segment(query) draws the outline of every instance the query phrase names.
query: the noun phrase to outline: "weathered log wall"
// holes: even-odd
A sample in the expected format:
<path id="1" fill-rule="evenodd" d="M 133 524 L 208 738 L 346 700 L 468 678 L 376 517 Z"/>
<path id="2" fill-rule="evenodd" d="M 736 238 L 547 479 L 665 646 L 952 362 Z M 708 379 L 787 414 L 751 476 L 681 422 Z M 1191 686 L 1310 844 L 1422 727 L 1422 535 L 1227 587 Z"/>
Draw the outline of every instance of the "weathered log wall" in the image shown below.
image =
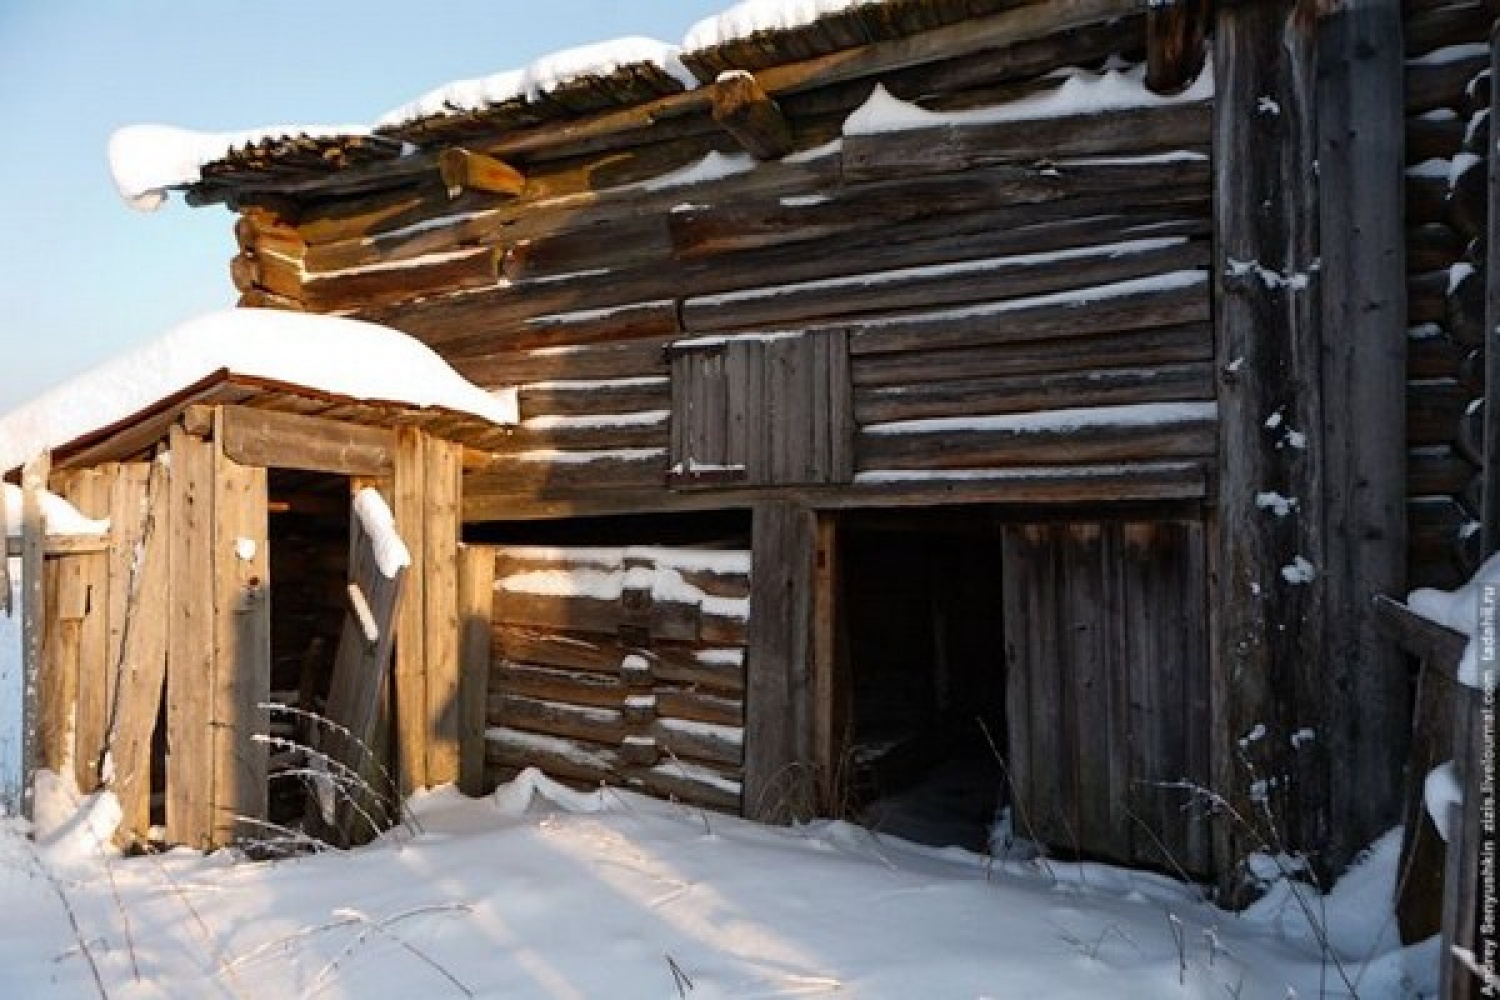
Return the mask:
<path id="1" fill-rule="evenodd" d="M 469 518 L 655 509 L 706 502 L 702 490 L 747 485 L 720 456 L 691 453 L 682 425 L 691 393 L 674 383 L 667 345 L 710 338 L 728 345 L 811 337 L 837 342 L 837 377 L 848 379 L 847 411 L 809 413 L 826 426 L 797 472 L 750 476 L 750 486 L 843 485 L 872 493 L 1006 467 L 1202 468 L 1215 452 L 1209 292 L 1210 106 L 1201 95 L 1090 115 L 1064 107 L 1017 124 L 989 120 L 1011 103 L 1056 92 L 1060 66 L 1099 66 L 1108 56 L 1140 57 L 1144 22 L 1140 17 L 1055 31 L 979 58 L 930 52 L 923 61 L 871 75 L 813 76 L 775 97 L 798 152 L 759 164 L 707 109 L 660 120 L 650 129 L 514 153 L 527 184 L 514 199 L 467 190 L 453 200 L 436 175 L 395 192 L 245 208 L 235 273 L 250 303 L 354 313 L 392 324 L 426 341 L 479 384 L 521 386 L 522 426 L 465 480 Z M 864 114 L 935 112 L 926 127 L 866 134 L 844 123 L 865 102 Z M 750 422 L 791 423 L 798 408 L 751 414 Z M 775 379 L 751 379 L 741 387 L 750 398 Z M 961 120 L 942 113 L 991 109 Z"/>
<path id="2" fill-rule="evenodd" d="M 510 778 L 522 767 L 537 766 L 556 778 L 592 785 L 621 784 L 712 808 L 737 812 L 740 806 L 744 741 L 745 649 L 750 587 L 749 552 L 643 548 L 551 548 L 510 546 L 480 550 L 496 561 L 486 739 L 487 779 L 491 784 Z"/>
<path id="3" fill-rule="evenodd" d="M 1405 0 L 1403 7 L 1406 54 L 1406 209 L 1409 317 L 1408 392 L 1408 486 L 1410 585 L 1452 587 L 1473 572 L 1480 556 L 1480 468 L 1483 452 L 1484 335 L 1489 85 L 1489 33 L 1494 10 L 1481 0 Z"/>

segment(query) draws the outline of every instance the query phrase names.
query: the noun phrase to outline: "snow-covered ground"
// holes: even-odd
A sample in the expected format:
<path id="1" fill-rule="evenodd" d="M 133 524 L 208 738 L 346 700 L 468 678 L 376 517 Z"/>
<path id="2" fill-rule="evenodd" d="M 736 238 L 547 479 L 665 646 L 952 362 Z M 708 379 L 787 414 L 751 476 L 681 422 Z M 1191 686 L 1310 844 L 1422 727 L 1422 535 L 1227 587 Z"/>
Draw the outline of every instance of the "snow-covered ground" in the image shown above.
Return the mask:
<path id="1" fill-rule="evenodd" d="M 423 997 L 694 999 L 833 996 L 867 998 L 1305 998 L 1348 995 L 1335 970 L 1321 960 L 1293 895 L 1282 888 L 1242 917 L 1214 910 L 1187 888 L 1161 877 L 1092 865 L 998 862 L 955 849 L 920 848 L 838 822 L 777 830 L 616 791 L 571 792 L 529 772 L 484 800 L 468 800 L 447 788 L 414 800 L 415 824 L 367 848 L 269 864 L 181 851 L 154 858 L 108 858 L 96 843 L 114 813 L 107 798 L 33 844 L 14 820 L 0 830 L 0 996 L 13 997 L 208 998 L 358 997 L 365 1000 Z M 1311 901 L 1364 1000 L 1417 996 L 1431 985 L 1435 948 L 1395 950 L 1390 908 L 1397 838 L 1389 835 L 1327 898 Z"/>

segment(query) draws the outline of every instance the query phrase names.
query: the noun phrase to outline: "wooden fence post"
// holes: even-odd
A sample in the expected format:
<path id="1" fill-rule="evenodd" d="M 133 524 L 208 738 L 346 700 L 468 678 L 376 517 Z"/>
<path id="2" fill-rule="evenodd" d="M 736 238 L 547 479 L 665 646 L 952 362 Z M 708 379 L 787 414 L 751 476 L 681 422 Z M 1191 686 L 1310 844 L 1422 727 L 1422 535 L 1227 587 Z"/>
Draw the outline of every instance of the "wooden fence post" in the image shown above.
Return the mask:
<path id="1" fill-rule="evenodd" d="M 22 748 L 22 814 L 30 819 L 34 805 L 34 774 L 37 764 L 39 727 L 37 695 L 44 653 L 44 634 L 46 622 L 45 593 L 43 576 L 44 562 L 45 525 L 41 508 L 41 494 L 45 490 L 50 470 L 50 453 L 43 453 L 25 464 L 22 470 L 21 553 L 23 661 Z"/>

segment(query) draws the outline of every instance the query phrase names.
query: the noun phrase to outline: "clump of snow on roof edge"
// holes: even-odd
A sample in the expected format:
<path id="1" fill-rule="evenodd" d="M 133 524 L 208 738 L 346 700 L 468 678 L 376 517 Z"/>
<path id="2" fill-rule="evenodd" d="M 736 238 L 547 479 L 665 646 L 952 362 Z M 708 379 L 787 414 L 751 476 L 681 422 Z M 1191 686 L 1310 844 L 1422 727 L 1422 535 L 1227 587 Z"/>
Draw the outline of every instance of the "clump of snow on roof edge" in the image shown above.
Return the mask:
<path id="1" fill-rule="evenodd" d="M 44 450 L 58 447 L 146 411 L 154 404 L 221 371 L 282 383 L 336 396 L 416 407 L 438 407 L 506 425 L 517 421 L 515 391 L 487 392 L 462 378 L 428 347 L 394 329 L 354 319 L 262 309 L 230 309 L 214 312 L 181 324 L 159 339 L 101 365 L 0 418 L 0 470 L 12 469 Z"/>
<path id="2" fill-rule="evenodd" d="M 39 496 L 45 535 L 91 536 L 102 535 L 109 531 L 110 523 L 108 519 L 95 520 L 84 515 L 65 499 L 45 489 Z M 0 501 L 4 506 L 6 535 L 18 538 L 21 532 L 23 491 L 19 486 L 8 483 L 0 483 Z"/>
<path id="3" fill-rule="evenodd" d="M 158 124 L 139 124 L 120 128 L 111 135 L 108 144 L 108 156 L 112 178 L 122 198 L 132 207 L 142 211 L 155 211 L 165 203 L 167 190 L 200 182 L 202 166 L 224 159 L 234 150 L 269 140 L 301 136 L 324 138 L 369 134 L 364 126 L 281 126 L 234 132 L 202 132 Z"/>
<path id="4" fill-rule="evenodd" d="M 410 567 L 412 562 L 409 550 L 397 531 L 393 514 L 379 491 L 366 486 L 357 492 L 354 502 L 354 513 L 371 542 L 376 563 L 381 574 L 388 579 L 394 579 L 402 568 Z"/>
<path id="5" fill-rule="evenodd" d="M 1144 64 L 1124 69 L 1109 69 L 1101 73 L 1074 68 L 1059 71 L 1066 78 L 1060 87 L 1006 103 L 962 111 L 934 112 L 893 96 L 878 83 L 867 100 L 847 118 L 842 129 L 845 135 L 873 134 L 961 123 L 987 123 L 1044 119 L 1204 101 L 1213 96 L 1213 68 L 1207 65 L 1190 88 L 1175 95 L 1158 95 L 1146 88 Z"/>
<path id="6" fill-rule="evenodd" d="M 686 52 L 699 51 L 751 36 L 758 32 L 795 29 L 812 23 L 820 18 L 860 6 L 880 3 L 884 0 L 743 0 L 726 10 L 695 22 L 684 36 L 682 47 Z"/>
<path id="7" fill-rule="evenodd" d="M 1490 556 L 1467 582 L 1451 592 L 1432 588 L 1420 588 L 1408 594 L 1406 602 L 1410 609 L 1425 618 L 1468 636 L 1470 640 L 1460 661 L 1458 672 L 1459 682 L 1471 687 L 1480 688 L 1477 639 L 1480 596 L 1485 585 L 1500 585 L 1500 552 Z"/>
<path id="8" fill-rule="evenodd" d="M 478 78 L 450 82 L 434 89 L 382 115 L 377 122 L 377 127 L 397 127 L 412 121 L 455 111 L 477 111 L 515 99 L 534 101 L 574 80 L 589 76 L 606 76 L 630 65 L 653 64 L 689 89 L 695 89 L 700 83 L 680 60 L 678 47 L 655 39 L 631 36 L 565 49 L 539 57 L 523 68 L 508 70 Z"/>

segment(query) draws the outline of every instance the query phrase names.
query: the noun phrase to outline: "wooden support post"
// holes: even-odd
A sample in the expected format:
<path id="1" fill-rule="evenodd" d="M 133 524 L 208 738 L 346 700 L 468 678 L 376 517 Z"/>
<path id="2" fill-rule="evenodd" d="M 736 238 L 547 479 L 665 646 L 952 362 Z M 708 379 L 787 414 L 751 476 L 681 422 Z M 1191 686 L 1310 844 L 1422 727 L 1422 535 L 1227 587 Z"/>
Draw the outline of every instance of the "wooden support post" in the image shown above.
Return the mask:
<path id="1" fill-rule="evenodd" d="M 24 464 L 22 469 L 21 550 L 23 674 L 22 721 L 22 813 L 30 819 L 34 802 L 34 775 L 37 765 L 39 726 L 37 696 L 44 654 L 44 633 L 46 625 L 45 591 L 43 574 L 45 525 L 41 507 L 41 494 L 45 490 L 50 470 L 50 454 L 45 453 Z"/>
<path id="2" fill-rule="evenodd" d="M 1321 318 L 1323 562 L 1318 568 L 1325 610 L 1324 654 L 1306 666 L 1321 678 L 1324 716 L 1310 750 L 1327 761 L 1327 839 L 1316 845 L 1324 865 L 1340 872 L 1362 849 L 1400 820 L 1411 727 L 1409 680 L 1404 656 L 1379 634 L 1374 601 L 1381 594 L 1403 593 L 1406 583 L 1406 408 L 1400 403 L 1406 391 L 1405 228 L 1403 218 L 1404 151 L 1402 11 L 1398 0 L 1344 0 L 1320 18 L 1317 28 L 1317 102 Z"/>
<path id="3" fill-rule="evenodd" d="M 1219 384 L 1220 473 L 1213 661 L 1212 786 L 1248 815 L 1256 814 L 1247 796 L 1253 780 L 1292 775 L 1295 784 L 1278 788 L 1270 804 L 1283 818 L 1293 848 L 1326 841 L 1325 790 L 1315 771 L 1299 766 L 1289 739 L 1303 728 L 1321 729 L 1324 604 L 1318 577 L 1326 565 L 1322 518 L 1323 476 L 1317 249 L 1316 127 L 1311 87 L 1316 25 L 1290 0 L 1221 6 L 1215 33 L 1215 329 Z M 1227 875 L 1246 850 L 1242 833 L 1225 824 L 1215 832 L 1216 866 Z M 1296 500 L 1286 517 L 1257 504 L 1257 496 L 1273 493 Z"/>
<path id="4" fill-rule="evenodd" d="M 13 612 L 13 588 L 9 566 L 9 533 L 7 506 L 3 494 L 4 483 L 0 480 L 0 615 L 10 616 Z"/>
<path id="5" fill-rule="evenodd" d="M 456 198 L 466 190 L 475 190 L 514 197 L 524 192 L 526 181 L 524 174 L 507 164 L 493 157 L 456 147 L 443 150 L 439 155 L 439 172 L 450 198 Z"/>
<path id="6" fill-rule="evenodd" d="M 209 809 L 213 771 L 213 745 L 210 739 L 211 702 L 210 693 L 216 650 L 212 597 L 215 591 L 212 556 L 215 492 L 213 488 L 214 460 L 212 444 L 176 425 L 170 430 L 169 484 L 172 518 L 168 541 L 171 575 L 168 588 L 168 623 L 166 836 L 169 842 L 204 850 L 211 845 L 213 825 Z"/>
<path id="7" fill-rule="evenodd" d="M 845 691 L 839 675 L 839 593 L 838 524 L 835 515 L 824 513 L 817 517 L 813 585 L 813 648 L 811 667 L 812 758 L 816 768 L 818 803 L 820 815 L 836 815 L 842 798 L 840 785 L 847 777 L 843 772 L 843 736 L 839 706 Z"/>
<path id="8" fill-rule="evenodd" d="M 495 569 L 495 553 L 491 547 L 461 546 L 458 553 L 459 591 L 460 667 L 458 727 L 459 769 L 459 789 L 469 796 L 483 795 L 487 791 L 484 773 L 485 757 L 486 702 L 488 694 L 491 654 Z"/>
<path id="9" fill-rule="evenodd" d="M 813 511 L 788 501 L 765 501 L 754 507 L 752 528 L 751 615 L 748 634 L 744 758 L 743 811 L 748 818 L 778 823 L 811 816 L 815 804 L 814 793 L 810 674 L 812 647 L 817 519 Z"/>
<path id="10" fill-rule="evenodd" d="M 462 467 L 462 446 L 428 436 L 425 448 L 423 543 L 425 574 L 423 624 L 426 679 L 426 708 L 424 716 L 427 733 L 426 785 L 435 785 L 457 781 L 460 776 L 460 739 L 461 687 L 458 558 L 460 525 L 459 519 Z"/>
<path id="11" fill-rule="evenodd" d="M 427 577 L 425 484 L 427 435 L 417 428 L 403 427 L 397 430 L 392 508 L 397 531 L 408 547 L 413 562 L 405 580 L 403 597 L 397 609 L 395 664 L 394 668 L 395 748 L 396 776 L 401 797 L 428 785 L 426 769 L 428 713 L 424 616 L 426 605 L 425 582 Z"/>
<path id="12" fill-rule="evenodd" d="M 210 691 L 213 733 L 213 797 L 210 808 L 214 846 L 231 843 L 242 836 L 259 836 L 263 831 L 240 822 L 240 818 L 265 819 L 267 807 L 268 747 L 262 738 L 269 733 L 269 710 L 262 707 L 270 699 L 270 586 L 267 470 L 236 464 L 223 453 L 222 408 L 216 414 L 213 460 L 214 516 L 212 536 L 214 664 Z"/>
<path id="13" fill-rule="evenodd" d="M 766 93 L 752 74 L 741 69 L 722 73 L 712 85 L 712 118 L 734 137 L 738 143 L 758 161 L 779 159 L 792 151 L 795 144 L 791 125 L 776 102 Z"/>

